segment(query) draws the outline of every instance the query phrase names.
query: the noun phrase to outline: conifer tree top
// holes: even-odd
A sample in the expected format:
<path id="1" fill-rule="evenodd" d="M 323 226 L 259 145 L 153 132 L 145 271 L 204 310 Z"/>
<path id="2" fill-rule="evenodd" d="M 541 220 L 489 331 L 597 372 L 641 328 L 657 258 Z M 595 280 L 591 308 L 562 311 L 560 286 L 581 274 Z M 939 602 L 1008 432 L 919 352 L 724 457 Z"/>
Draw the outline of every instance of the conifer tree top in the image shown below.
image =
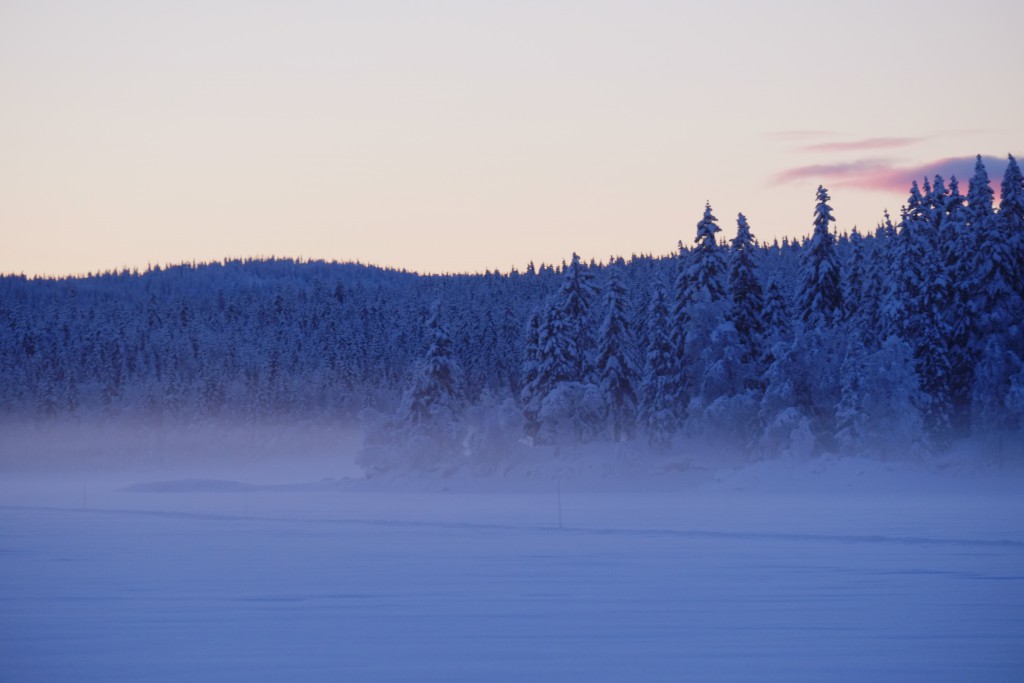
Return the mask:
<path id="1" fill-rule="evenodd" d="M 739 213 L 737 219 L 737 234 L 731 243 L 732 249 L 741 249 L 752 245 L 753 239 L 751 235 L 749 223 L 743 213 Z"/>
<path id="2" fill-rule="evenodd" d="M 963 211 L 964 209 L 964 198 L 959 189 L 958 179 L 955 175 L 951 175 L 945 200 L 945 207 L 947 214 L 947 221 L 961 223 L 964 219 Z"/>
<path id="3" fill-rule="evenodd" d="M 702 220 L 697 225 L 697 232 L 696 243 L 701 246 L 712 247 L 716 246 L 716 239 L 715 234 L 721 230 L 717 223 L 717 218 L 713 216 L 711 206 L 707 201 Z"/>
<path id="4" fill-rule="evenodd" d="M 971 221 L 977 222 L 993 214 L 994 208 L 994 193 L 986 170 L 981 155 L 977 155 L 974 174 L 970 180 L 967 198 L 968 204 L 968 211 Z"/>
<path id="5" fill-rule="evenodd" d="M 829 229 L 829 223 L 835 222 L 835 218 L 832 214 L 832 209 L 828 203 L 831 199 L 826 188 L 819 186 L 817 190 L 816 198 L 817 202 L 814 214 L 814 230 L 815 234 L 822 233 L 828 233 Z"/>
<path id="6" fill-rule="evenodd" d="M 1024 229 L 1024 175 L 1014 157 L 1011 153 L 1008 157 L 1009 163 L 1004 175 L 1001 186 L 1000 214 L 1007 223 L 1011 230 L 1017 230 Z"/>

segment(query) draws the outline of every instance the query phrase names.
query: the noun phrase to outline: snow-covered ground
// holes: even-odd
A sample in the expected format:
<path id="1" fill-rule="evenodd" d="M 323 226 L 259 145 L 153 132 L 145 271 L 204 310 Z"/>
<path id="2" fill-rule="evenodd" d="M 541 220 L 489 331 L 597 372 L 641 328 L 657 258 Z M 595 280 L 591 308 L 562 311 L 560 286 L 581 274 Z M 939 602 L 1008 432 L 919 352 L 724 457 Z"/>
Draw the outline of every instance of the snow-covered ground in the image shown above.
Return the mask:
<path id="1" fill-rule="evenodd" d="M 0 492 L 0 681 L 678 681 L 682 680 L 1019 681 L 1024 677 L 1024 498 L 1017 469 L 945 471 L 851 459 L 764 463 L 721 472 L 707 471 L 601 485 L 579 479 L 522 479 L 483 483 L 466 478 L 411 484 L 363 485 L 334 479 L 271 487 L 256 470 L 231 478 L 108 476 L 45 477 L 5 473 Z"/>

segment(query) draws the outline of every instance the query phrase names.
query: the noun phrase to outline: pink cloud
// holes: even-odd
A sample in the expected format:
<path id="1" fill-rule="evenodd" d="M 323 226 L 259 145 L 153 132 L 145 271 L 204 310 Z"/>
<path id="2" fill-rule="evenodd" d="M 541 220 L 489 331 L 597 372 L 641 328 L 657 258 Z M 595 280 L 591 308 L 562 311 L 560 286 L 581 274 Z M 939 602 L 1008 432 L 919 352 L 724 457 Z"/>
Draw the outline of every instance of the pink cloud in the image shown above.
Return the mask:
<path id="1" fill-rule="evenodd" d="M 829 164 L 818 164 L 788 169 L 777 174 L 773 180 L 773 184 L 784 184 L 805 179 L 812 179 L 822 182 L 832 182 L 836 179 L 845 179 L 866 177 L 883 172 L 892 167 L 888 160 L 867 159 L 858 161 Z"/>
<path id="2" fill-rule="evenodd" d="M 912 181 L 939 175 L 948 180 L 954 174 L 959 180 L 961 192 L 966 193 L 969 178 L 973 175 L 976 156 L 963 157 L 951 157 L 911 166 L 898 166 L 886 160 L 865 160 L 843 163 L 805 166 L 786 170 L 776 175 L 772 184 L 782 184 L 809 179 L 833 188 L 854 188 L 868 190 L 903 193 L 908 191 Z M 1001 157 L 983 156 L 983 160 L 994 190 L 998 196 L 1000 183 L 1008 161 Z"/>
<path id="3" fill-rule="evenodd" d="M 886 149 L 906 147 L 918 143 L 926 138 L 920 137 L 880 137 L 851 141 L 818 143 L 802 147 L 803 151 L 822 152 L 835 152 Z"/>

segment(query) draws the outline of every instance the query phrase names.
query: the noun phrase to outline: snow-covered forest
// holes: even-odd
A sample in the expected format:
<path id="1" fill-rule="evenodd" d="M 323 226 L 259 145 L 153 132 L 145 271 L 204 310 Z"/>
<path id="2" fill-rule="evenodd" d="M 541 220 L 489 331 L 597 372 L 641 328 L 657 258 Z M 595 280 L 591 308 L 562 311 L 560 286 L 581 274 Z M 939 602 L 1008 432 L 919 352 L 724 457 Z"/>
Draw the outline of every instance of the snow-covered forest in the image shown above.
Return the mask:
<path id="1" fill-rule="evenodd" d="M 107 417 L 143 420 L 359 420 L 366 432 L 361 461 L 369 473 L 401 468 L 442 471 L 507 456 L 502 443 L 524 448 L 627 441 L 653 456 L 696 440 L 754 454 L 937 452 L 963 437 L 1021 438 L 1024 425 L 1024 179 L 1012 155 L 997 197 L 980 157 L 964 194 L 956 178 L 915 181 L 900 212 L 868 231 L 838 228 L 826 188 L 808 201 L 808 237 L 765 244 L 741 213 L 733 240 L 726 241 L 710 204 L 696 213 L 696 239 L 687 236 L 669 256 L 638 255 L 585 264 L 579 258 L 518 272 L 427 276 L 357 264 L 273 259 L 239 260 L 55 279 L 8 275 L 0 278 L 0 415 L 9 420 Z"/>

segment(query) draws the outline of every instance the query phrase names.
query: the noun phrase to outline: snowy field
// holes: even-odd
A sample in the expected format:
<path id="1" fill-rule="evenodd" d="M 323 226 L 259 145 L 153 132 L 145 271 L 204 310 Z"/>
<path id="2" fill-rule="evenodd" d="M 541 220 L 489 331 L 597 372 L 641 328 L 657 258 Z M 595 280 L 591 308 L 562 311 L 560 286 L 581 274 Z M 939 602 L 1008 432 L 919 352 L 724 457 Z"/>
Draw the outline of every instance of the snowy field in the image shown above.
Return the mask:
<path id="1" fill-rule="evenodd" d="M 467 479 L 403 492 L 372 490 L 332 481 L 280 488 L 183 478 L 124 491 L 133 478 L 5 476 L 0 491 L 0 668 L 2 681 L 715 681 L 1024 681 L 1024 506 L 1019 477 L 990 473 L 930 474 L 868 461 L 842 460 L 798 465 L 770 463 L 665 485 L 599 487 L 554 481 L 518 482 L 482 494 Z"/>

